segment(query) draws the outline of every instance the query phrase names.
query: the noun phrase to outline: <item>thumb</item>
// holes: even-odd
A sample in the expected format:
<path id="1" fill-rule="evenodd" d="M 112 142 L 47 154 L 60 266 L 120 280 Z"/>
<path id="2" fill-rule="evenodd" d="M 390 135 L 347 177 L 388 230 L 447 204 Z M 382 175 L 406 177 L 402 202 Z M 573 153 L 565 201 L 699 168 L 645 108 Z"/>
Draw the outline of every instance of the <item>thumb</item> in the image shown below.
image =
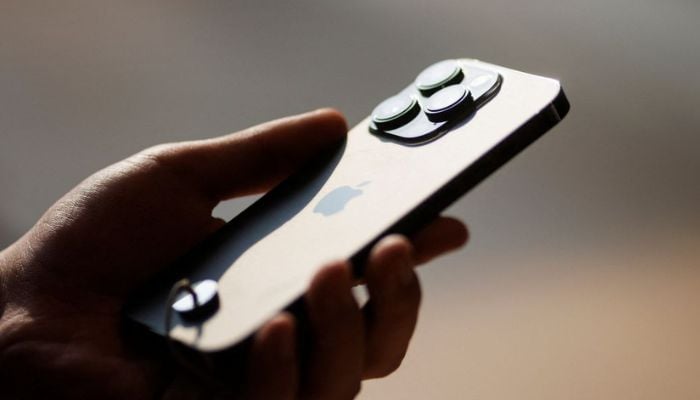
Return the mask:
<path id="1" fill-rule="evenodd" d="M 347 130 L 346 121 L 341 113 L 332 109 L 322 109 L 272 121 L 221 137 L 203 140 L 161 145 L 146 150 L 140 154 L 153 159 L 176 174 L 195 190 L 214 200 L 222 200 L 234 197 L 264 192 L 268 190 L 315 156 L 338 145 L 345 138 Z"/>

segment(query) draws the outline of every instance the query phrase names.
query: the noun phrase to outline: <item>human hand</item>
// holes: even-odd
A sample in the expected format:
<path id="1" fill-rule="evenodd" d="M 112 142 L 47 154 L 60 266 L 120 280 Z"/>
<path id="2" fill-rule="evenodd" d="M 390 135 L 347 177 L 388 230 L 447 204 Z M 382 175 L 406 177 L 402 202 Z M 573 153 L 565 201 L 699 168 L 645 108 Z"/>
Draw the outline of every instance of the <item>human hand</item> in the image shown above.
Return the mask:
<path id="1" fill-rule="evenodd" d="M 127 343 L 120 329 L 121 309 L 129 292 L 225 224 L 210 214 L 220 200 L 267 191 L 317 153 L 340 142 L 347 130 L 343 117 L 333 110 L 323 110 L 275 121 L 215 139 L 155 146 L 106 168 L 89 177 L 52 206 L 29 232 L 0 254 L 0 398 L 94 398 L 107 399 L 194 398 L 211 394 L 174 371 L 165 359 L 138 351 Z M 245 398 L 352 398 L 363 379 L 385 376 L 397 368 L 404 355 L 416 322 L 420 292 L 413 266 L 464 244 L 467 230 L 459 221 L 440 217 L 410 240 L 396 235 L 384 239 L 372 250 L 365 273 L 371 301 L 361 310 L 351 296 L 352 281 L 347 262 L 340 261 L 324 267 L 313 280 L 306 295 L 313 344 L 303 363 L 295 348 L 295 319 L 285 312 L 276 316 L 257 332 L 252 344 L 245 381 Z"/>

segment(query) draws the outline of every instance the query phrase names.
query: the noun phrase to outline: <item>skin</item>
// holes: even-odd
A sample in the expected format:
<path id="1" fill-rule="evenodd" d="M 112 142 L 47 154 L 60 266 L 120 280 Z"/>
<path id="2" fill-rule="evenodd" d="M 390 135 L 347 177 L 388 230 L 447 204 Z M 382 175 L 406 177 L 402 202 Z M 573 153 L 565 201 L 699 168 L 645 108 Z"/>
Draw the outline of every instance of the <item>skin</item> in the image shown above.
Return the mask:
<path id="1" fill-rule="evenodd" d="M 163 399 L 227 397 L 231 395 L 202 385 L 160 354 L 136 345 L 122 330 L 121 309 L 129 292 L 222 226 L 224 222 L 210 214 L 219 201 L 239 196 L 265 192 L 316 154 L 340 143 L 347 131 L 345 120 L 337 111 L 324 109 L 263 124 L 237 133 L 213 139 L 162 145 L 147 149 L 91 175 L 52 206 L 28 233 L 0 254 L 0 396 L 4 398 L 38 398 Z M 302 359 L 297 349 L 297 322 L 288 312 L 275 316 L 254 335 L 244 377 L 230 377 L 243 383 L 234 398 L 259 399 L 350 399 L 358 393 L 362 380 L 386 376 L 400 366 L 416 324 L 421 291 L 413 267 L 463 245 L 467 239 L 466 227 L 455 219 L 440 217 L 411 239 L 396 235 L 384 238 L 371 251 L 365 277 L 371 300 L 361 309 L 350 294 L 353 283 L 348 262 L 340 260 L 322 267 L 305 293 L 312 341 L 309 351 Z"/>

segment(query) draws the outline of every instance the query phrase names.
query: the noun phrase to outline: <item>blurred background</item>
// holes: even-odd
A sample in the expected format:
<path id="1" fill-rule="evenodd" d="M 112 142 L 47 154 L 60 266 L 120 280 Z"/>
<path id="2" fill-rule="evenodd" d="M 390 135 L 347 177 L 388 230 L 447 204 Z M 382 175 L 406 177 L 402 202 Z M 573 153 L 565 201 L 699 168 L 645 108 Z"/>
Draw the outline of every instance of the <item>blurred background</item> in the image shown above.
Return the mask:
<path id="1" fill-rule="evenodd" d="M 2 0 L 0 10 L 0 248 L 19 238 L 54 200 L 92 172 L 145 147 L 161 142 L 208 137 L 234 131 L 266 120 L 323 106 L 339 107 L 353 126 L 387 95 L 403 87 L 420 69 L 440 59 L 466 56 L 560 79 L 573 106 L 570 115 L 557 127 L 446 212 L 468 221 L 473 236 L 469 247 L 422 270 L 424 306 L 412 348 L 401 369 L 387 379 L 365 383 L 360 399 L 439 399 L 700 399 L 700 118 L 700 3 L 690 0 L 432 1 L 362 0 L 347 2 L 319 1 L 60 1 Z M 247 199 L 220 206 L 216 213 L 228 217 L 251 201 Z"/>

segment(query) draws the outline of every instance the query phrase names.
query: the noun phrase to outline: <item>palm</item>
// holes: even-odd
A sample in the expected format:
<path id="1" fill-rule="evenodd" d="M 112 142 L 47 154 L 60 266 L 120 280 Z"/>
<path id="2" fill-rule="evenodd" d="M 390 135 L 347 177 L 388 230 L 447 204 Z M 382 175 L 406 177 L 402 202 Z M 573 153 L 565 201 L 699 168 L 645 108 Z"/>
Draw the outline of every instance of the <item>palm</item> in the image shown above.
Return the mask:
<path id="1" fill-rule="evenodd" d="M 120 309 L 128 292 L 203 238 L 221 224 L 210 216 L 212 202 L 193 196 L 183 189 L 177 176 L 158 166 L 151 157 L 140 156 L 135 159 L 113 166 L 90 178 L 52 207 L 30 234 L 32 241 L 43 244 L 32 254 L 38 268 L 30 290 L 38 294 L 32 298 L 49 299 L 27 307 L 41 310 L 30 330 L 22 330 L 22 340 L 34 343 L 21 351 L 31 353 L 20 358 L 26 365 L 14 365 L 12 371 L 17 379 L 31 379 L 38 370 L 46 379 L 40 392 L 51 391 L 51 386 L 72 388 L 82 394 L 95 390 L 90 397 L 104 398 L 104 393 L 112 393 L 115 398 L 149 398 L 167 384 L 166 370 L 142 351 L 137 352 L 124 341 L 121 331 Z M 101 185 L 106 179 L 110 179 L 110 186 Z"/>

